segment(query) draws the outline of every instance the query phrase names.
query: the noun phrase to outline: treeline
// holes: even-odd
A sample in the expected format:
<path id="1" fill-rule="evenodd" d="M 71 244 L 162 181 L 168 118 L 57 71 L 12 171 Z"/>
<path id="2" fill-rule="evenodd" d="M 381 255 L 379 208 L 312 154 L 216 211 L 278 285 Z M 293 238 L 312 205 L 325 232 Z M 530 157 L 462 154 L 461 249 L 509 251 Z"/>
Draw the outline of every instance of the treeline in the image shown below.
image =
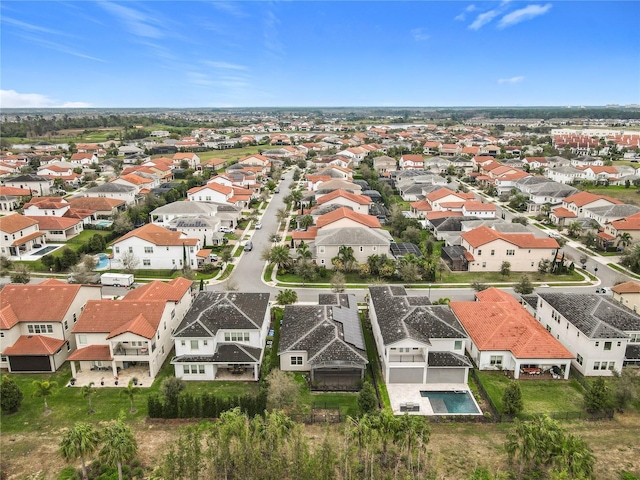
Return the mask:
<path id="1" fill-rule="evenodd" d="M 266 391 L 261 389 L 256 396 L 248 394 L 224 398 L 218 397 L 208 392 L 197 395 L 188 392 L 184 392 L 177 396 L 161 397 L 157 395 L 148 396 L 148 417 L 153 418 L 162 418 L 166 419 L 181 418 L 219 418 L 223 412 L 237 408 L 244 414 L 250 417 L 261 414 L 267 409 L 267 398 Z"/>

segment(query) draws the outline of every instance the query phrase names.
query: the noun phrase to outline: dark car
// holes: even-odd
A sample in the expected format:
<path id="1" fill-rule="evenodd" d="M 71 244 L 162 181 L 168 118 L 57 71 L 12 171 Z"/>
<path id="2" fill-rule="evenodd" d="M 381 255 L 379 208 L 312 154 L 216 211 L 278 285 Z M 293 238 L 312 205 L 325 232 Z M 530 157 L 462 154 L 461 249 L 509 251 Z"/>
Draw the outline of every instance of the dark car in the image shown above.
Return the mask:
<path id="1" fill-rule="evenodd" d="M 248 241 L 244 246 L 244 251 L 248 252 L 252 250 L 253 246 L 252 242 L 250 241 Z"/>

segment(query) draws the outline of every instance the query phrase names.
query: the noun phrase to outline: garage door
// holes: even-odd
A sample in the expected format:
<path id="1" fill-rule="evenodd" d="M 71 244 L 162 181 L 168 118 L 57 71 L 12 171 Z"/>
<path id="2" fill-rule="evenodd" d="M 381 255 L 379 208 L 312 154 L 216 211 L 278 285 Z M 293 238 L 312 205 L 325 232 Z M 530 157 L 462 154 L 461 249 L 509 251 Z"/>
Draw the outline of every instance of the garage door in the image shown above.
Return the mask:
<path id="1" fill-rule="evenodd" d="M 391 368 L 389 371 L 389 378 L 387 383 L 423 383 L 423 368 Z"/>
<path id="2" fill-rule="evenodd" d="M 40 372 L 51 371 L 51 364 L 48 356 L 10 356 L 9 361 L 12 372 Z"/>
<path id="3" fill-rule="evenodd" d="M 465 383 L 465 369 L 461 368 L 428 368 L 427 375 L 427 383 Z"/>

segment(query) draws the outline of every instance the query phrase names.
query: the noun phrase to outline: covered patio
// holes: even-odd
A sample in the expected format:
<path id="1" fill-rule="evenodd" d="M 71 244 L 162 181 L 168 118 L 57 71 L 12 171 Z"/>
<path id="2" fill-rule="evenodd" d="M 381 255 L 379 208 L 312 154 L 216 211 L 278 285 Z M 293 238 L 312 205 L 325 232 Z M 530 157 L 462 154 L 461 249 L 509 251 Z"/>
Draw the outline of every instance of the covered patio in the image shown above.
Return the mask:
<path id="1" fill-rule="evenodd" d="M 125 366 L 122 362 L 116 362 L 111 355 L 108 345 L 92 345 L 77 350 L 68 357 L 72 373 L 72 386 L 85 386 L 93 382 L 95 387 L 126 387 L 130 380 L 136 379 L 139 387 L 150 387 L 154 379 L 150 376 L 148 364 L 144 362 L 129 363 Z"/>

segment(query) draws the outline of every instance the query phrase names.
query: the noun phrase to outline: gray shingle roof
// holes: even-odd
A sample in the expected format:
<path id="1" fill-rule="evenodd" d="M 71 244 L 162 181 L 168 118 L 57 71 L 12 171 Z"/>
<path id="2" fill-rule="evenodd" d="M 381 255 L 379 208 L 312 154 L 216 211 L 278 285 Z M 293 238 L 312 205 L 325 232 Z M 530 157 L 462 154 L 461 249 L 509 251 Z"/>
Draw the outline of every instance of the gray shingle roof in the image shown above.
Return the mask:
<path id="1" fill-rule="evenodd" d="M 110 182 L 108 182 L 86 190 L 86 193 L 128 193 L 137 189 L 131 185 L 127 185 Z"/>
<path id="2" fill-rule="evenodd" d="M 428 354 L 428 363 L 429 367 L 473 367 L 473 366 L 469 359 L 462 355 L 451 352 L 430 352 Z"/>
<path id="3" fill-rule="evenodd" d="M 625 356 L 625 360 L 635 360 L 640 361 L 640 344 L 635 343 L 637 344 L 628 344 L 626 348 Z"/>
<path id="4" fill-rule="evenodd" d="M 625 331 L 635 331 L 640 330 L 640 316 L 609 298 L 605 296 L 593 294 L 540 293 L 539 296 L 548 303 L 571 323 L 589 338 L 627 338 Z"/>
<path id="5" fill-rule="evenodd" d="M 372 229 L 365 227 L 346 227 L 348 228 L 322 229 L 319 231 L 315 241 L 315 245 L 322 245 L 326 246 L 335 245 L 339 246 L 344 245 L 360 246 L 371 245 L 390 245 L 391 236 L 388 231 L 380 229 Z"/>
<path id="6" fill-rule="evenodd" d="M 467 338 L 465 331 L 448 305 L 431 305 L 427 296 L 408 297 L 403 287 L 391 286 L 369 286 L 370 295 L 383 339 L 385 345 L 390 345 L 404 339 L 410 338 L 429 345 L 432 338 Z"/>
<path id="7" fill-rule="evenodd" d="M 219 329 L 238 329 L 259 330 L 262 326 L 268 307 L 269 293 L 206 292 L 200 292 L 174 334 L 176 338 L 213 337 Z"/>
<path id="8" fill-rule="evenodd" d="M 213 362 L 247 363 L 256 362 L 260 360 L 262 349 L 234 343 L 223 343 L 217 345 L 216 351 L 213 356 Z"/>

